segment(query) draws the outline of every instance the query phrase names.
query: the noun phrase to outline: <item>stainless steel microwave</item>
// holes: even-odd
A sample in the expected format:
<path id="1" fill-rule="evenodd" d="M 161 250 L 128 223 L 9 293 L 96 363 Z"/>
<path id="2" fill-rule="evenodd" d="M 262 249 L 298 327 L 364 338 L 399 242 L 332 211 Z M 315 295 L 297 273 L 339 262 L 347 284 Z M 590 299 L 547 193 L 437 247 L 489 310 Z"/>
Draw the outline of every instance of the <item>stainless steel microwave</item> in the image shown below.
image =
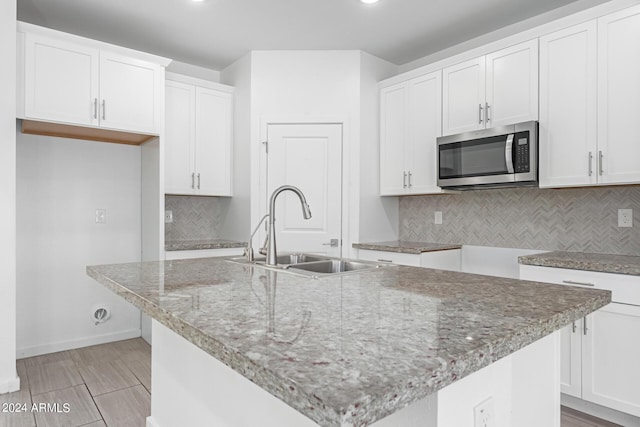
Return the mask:
<path id="1" fill-rule="evenodd" d="M 458 190 L 521 186 L 538 186 L 538 121 L 532 121 L 437 138 L 438 156 L 438 187 Z"/>

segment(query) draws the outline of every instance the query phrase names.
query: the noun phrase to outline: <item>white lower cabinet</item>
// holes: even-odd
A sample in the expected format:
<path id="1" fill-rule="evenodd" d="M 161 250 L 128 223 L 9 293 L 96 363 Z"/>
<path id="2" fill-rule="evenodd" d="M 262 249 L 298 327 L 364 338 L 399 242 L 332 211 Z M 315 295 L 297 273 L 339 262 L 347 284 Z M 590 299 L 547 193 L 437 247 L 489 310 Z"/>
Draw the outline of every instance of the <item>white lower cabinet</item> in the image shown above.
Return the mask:
<path id="1" fill-rule="evenodd" d="M 461 253 L 460 249 L 455 249 L 426 252 L 419 254 L 413 254 L 382 251 L 360 249 L 358 253 L 358 258 L 361 259 L 371 261 L 391 263 L 403 265 L 430 268 L 454 271 L 460 271 L 460 265 Z"/>
<path id="2" fill-rule="evenodd" d="M 561 391 L 566 394 L 610 408 L 636 416 L 640 416 L 640 338 L 640 277 L 543 267 L 524 266 L 520 267 L 520 278 L 524 280 L 542 281 L 564 285 L 572 285 L 611 290 L 613 302 L 569 326 L 561 330 Z"/>

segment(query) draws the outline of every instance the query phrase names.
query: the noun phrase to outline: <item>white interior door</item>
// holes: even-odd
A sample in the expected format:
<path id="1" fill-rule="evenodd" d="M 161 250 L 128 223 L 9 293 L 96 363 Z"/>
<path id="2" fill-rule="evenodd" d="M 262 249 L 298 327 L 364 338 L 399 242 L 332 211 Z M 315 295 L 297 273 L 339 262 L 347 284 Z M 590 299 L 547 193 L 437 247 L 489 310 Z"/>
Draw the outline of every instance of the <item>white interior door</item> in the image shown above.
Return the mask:
<path id="1" fill-rule="evenodd" d="M 332 256 L 341 256 L 342 176 L 342 124 L 269 124 L 267 131 L 268 144 L 267 163 L 267 189 L 266 200 L 268 205 L 270 195 L 275 189 L 283 185 L 293 185 L 303 192 L 310 207 L 312 218 L 304 220 L 299 198 L 292 191 L 285 191 L 279 195 L 276 202 L 275 219 L 278 252 L 302 252 L 326 254 Z M 334 246 L 330 245 L 333 239 Z"/>

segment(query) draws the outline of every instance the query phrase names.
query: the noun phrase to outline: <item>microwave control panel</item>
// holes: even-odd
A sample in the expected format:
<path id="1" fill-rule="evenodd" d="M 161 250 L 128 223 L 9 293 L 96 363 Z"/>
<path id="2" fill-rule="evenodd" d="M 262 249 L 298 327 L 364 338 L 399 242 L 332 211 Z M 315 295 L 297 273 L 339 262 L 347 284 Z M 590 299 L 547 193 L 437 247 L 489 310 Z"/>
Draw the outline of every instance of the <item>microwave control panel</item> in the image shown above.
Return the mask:
<path id="1" fill-rule="evenodd" d="M 514 151 L 515 155 L 514 164 L 514 168 L 516 173 L 525 173 L 529 172 L 530 160 L 530 154 L 528 132 L 524 132 L 515 135 Z"/>

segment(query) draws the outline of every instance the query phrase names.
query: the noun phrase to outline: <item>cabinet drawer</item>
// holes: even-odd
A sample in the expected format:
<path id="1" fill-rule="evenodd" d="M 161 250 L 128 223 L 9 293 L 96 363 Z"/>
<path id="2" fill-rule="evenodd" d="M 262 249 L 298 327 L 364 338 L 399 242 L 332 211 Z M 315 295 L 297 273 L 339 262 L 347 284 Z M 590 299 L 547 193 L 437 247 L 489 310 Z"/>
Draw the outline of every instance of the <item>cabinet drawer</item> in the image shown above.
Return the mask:
<path id="1" fill-rule="evenodd" d="M 223 249 L 211 249 L 191 250 L 169 251 L 165 251 L 165 260 L 193 259 L 194 258 L 220 257 L 225 256 L 241 256 L 243 252 L 243 248 L 225 248 Z"/>
<path id="2" fill-rule="evenodd" d="M 627 304 L 640 305 L 640 276 L 593 272 L 587 271 L 535 266 L 525 265 L 520 265 L 520 279 L 527 280 L 545 282 L 571 286 L 590 287 L 612 291 L 612 302 Z"/>
<path id="3" fill-rule="evenodd" d="M 420 267 L 420 255 L 416 254 L 411 254 L 381 251 L 366 250 L 360 249 L 358 253 L 358 258 L 365 260 L 372 261 L 385 262 L 403 265 L 414 266 Z"/>

